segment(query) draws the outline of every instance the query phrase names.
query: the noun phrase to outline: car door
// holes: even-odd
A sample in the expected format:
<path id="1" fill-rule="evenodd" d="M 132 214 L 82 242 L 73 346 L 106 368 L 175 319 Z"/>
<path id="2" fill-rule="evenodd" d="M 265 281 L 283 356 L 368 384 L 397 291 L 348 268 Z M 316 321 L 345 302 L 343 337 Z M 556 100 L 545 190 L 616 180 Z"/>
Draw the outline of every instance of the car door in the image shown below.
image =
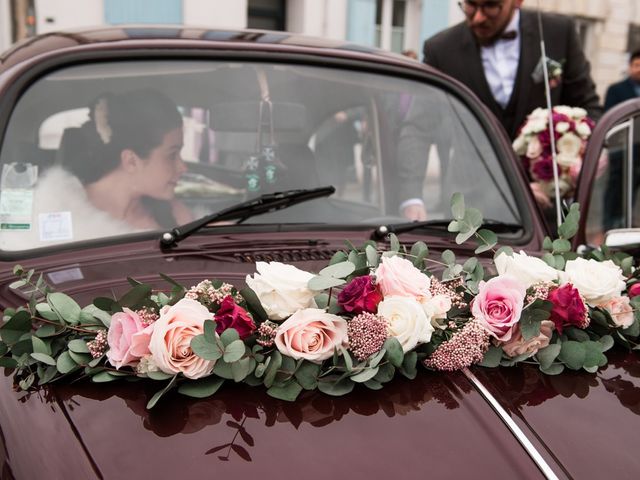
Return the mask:
<path id="1" fill-rule="evenodd" d="M 583 167 L 576 194 L 576 200 L 581 204 L 581 222 L 579 231 L 574 240 L 574 246 L 583 245 L 595 247 L 605 244 L 614 248 L 632 249 L 640 246 L 640 99 L 633 99 L 619 105 L 607 112 L 598 123 L 593 131 L 585 153 Z"/>

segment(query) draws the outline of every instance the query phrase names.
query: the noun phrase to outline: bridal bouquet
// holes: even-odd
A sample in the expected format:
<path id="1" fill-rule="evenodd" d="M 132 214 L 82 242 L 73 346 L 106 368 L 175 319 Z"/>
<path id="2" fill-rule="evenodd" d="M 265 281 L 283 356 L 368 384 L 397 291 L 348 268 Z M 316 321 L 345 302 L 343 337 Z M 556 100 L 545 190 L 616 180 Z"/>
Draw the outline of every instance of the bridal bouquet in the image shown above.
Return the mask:
<path id="1" fill-rule="evenodd" d="M 490 367 L 535 364 L 544 374 L 555 375 L 566 369 L 594 372 L 607 363 L 605 352 L 615 344 L 638 350 L 640 334 L 640 272 L 629 255 L 598 250 L 583 258 L 571 250 L 569 239 L 578 231 L 579 205 L 573 204 L 555 240 L 545 239 L 542 259 L 515 252 L 506 247 L 496 249 L 497 235 L 482 227 L 484 221 L 478 209 L 466 207 L 460 193 L 452 198 L 452 219 L 447 230 L 456 234 L 457 244 L 476 238 L 476 254 L 493 251 L 493 263 L 486 269 L 491 257 L 458 259 L 450 249 L 433 258 L 423 241 L 405 247 L 393 234 L 385 246 L 373 241 L 335 253 L 330 263 L 316 274 L 279 262 L 258 262 L 254 273 L 247 276 L 243 290 L 219 280 L 204 280 L 188 288 L 161 274 L 172 288 L 160 291 L 130 278 L 132 288 L 119 298 L 100 297 L 81 307 L 69 295 L 51 290 L 35 272 L 15 267 L 18 283 L 33 286 L 34 296 L 24 307 L 4 310 L 4 322 L 0 327 L 0 366 L 13 370 L 18 388 L 24 390 L 58 381 L 87 377 L 97 383 L 145 379 L 162 385 L 146 404 L 149 409 L 170 390 L 199 399 L 213 395 L 224 383 L 240 382 L 266 388 L 269 396 L 293 402 L 305 389 L 339 397 L 358 387 L 379 390 L 396 376 L 415 379 L 419 368 L 438 371 L 463 370 L 475 364 Z"/>
<path id="2" fill-rule="evenodd" d="M 553 127 L 557 156 L 560 195 L 564 198 L 573 194 L 582 165 L 582 159 L 588 139 L 594 126 L 594 122 L 587 116 L 587 112 L 583 109 L 564 106 L 557 106 L 552 108 L 553 122 Z M 555 193 L 551 139 L 548 124 L 549 118 L 548 109 L 537 108 L 528 116 L 513 144 L 514 151 L 520 156 L 532 182 L 538 184 L 543 192 L 550 197 L 555 197 Z"/>

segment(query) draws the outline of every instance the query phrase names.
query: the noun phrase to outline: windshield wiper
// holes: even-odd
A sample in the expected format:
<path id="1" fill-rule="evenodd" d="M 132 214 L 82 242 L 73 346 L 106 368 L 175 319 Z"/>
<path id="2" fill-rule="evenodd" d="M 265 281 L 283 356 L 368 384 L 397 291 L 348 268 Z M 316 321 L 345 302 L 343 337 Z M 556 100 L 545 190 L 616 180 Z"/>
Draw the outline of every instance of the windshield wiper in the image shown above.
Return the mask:
<path id="1" fill-rule="evenodd" d="M 447 228 L 452 219 L 442 219 L 440 220 L 430 220 L 418 222 L 419 221 L 386 225 L 381 225 L 374 230 L 371 236 L 372 240 L 381 240 L 391 233 L 398 234 L 404 233 L 420 229 L 433 229 L 441 231 Z M 485 219 L 481 227 L 488 228 L 497 233 L 512 232 L 517 232 L 523 229 L 522 225 L 516 224 L 512 224 L 496 220 L 489 219 Z"/>
<path id="2" fill-rule="evenodd" d="M 160 244 L 163 249 L 175 247 L 181 241 L 210 223 L 217 221 L 240 219 L 240 222 L 257 215 L 287 208 L 294 205 L 311 200 L 332 195 L 336 191 L 332 185 L 313 189 L 299 189 L 265 194 L 261 196 L 208 215 L 189 223 L 174 228 L 170 231 L 163 233 L 160 239 Z"/>

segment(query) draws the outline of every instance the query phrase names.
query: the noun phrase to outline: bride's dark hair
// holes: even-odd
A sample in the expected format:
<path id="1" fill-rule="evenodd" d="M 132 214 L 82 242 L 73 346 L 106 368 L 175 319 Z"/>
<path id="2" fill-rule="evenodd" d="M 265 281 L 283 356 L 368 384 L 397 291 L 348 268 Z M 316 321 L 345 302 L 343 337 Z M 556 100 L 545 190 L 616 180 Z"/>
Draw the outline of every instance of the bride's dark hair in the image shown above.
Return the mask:
<path id="1" fill-rule="evenodd" d="M 152 150 L 161 144 L 165 133 L 182 126 L 182 117 L 173 101 L 160 92 L 149 89 L 133 91 L 118 95 L 106 94 L 97 98 L 92 105 L 90 111 L 90 120 L 82 126 L 87 148 L 86 159 L 76 159 L 67 167 L 85 184 L 95 182 L 118 167 L 120 163 L 120 155 L 123 150 L 130 149 L 142 158 L 147 157 Z"/>

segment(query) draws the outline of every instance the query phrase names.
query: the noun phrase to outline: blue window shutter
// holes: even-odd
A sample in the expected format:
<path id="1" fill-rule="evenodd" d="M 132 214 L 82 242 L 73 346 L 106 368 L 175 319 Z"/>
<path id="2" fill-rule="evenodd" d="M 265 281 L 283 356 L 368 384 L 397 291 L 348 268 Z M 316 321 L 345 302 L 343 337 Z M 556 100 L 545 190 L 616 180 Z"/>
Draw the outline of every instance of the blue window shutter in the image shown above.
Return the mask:
<path id="1" fill-rule="evenodd" d="M 105 20 L 107 24 L 141 23 L 180 24 L 183 20 L 182 0 L 104 0 L 105 16 Z"/>
<path id="2" fill-rule="evenodd" d="M 376 0 L 349 0 L 347 14 L 347 39 L 352 42 L 369 46 L 375 46 L 375 33 L 376 11 Z"/>

